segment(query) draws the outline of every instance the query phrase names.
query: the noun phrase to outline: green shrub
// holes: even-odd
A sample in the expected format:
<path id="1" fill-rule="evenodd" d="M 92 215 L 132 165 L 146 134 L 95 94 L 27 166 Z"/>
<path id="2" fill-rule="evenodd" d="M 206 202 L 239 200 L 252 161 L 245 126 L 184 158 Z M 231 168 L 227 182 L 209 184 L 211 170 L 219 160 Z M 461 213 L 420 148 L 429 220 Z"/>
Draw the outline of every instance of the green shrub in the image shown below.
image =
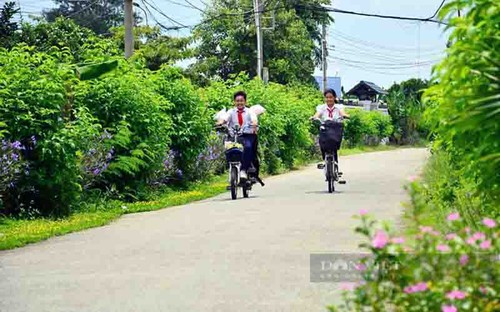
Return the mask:
<path id="1" fill-rule="evenodd" d="M 177 160 L 178 167 L 186 178 L 190 180 L 196 175 L 203 174 L 196 165 L 198 158 L 206 148 L 213 126 L 212 114 L 208 108 L 201 100 L 196 90 L 188 80 L 182 76 L 179 70 L 169 67 L 164 67 L 156 72 L 153 77 L 156 92 L 162 96 L 171 103 L 166 112 L 172 119 L 171 149 L 177 152 Z"/>
<path id="2" fill-rule="evenodd" d="M 102 128 L 107 130 L 112 136 L 108 145 L 112 146 L 114 152 L 113 159 L 107 168 L 103 173 L 104 177 L 103 182 L 104 186 L 132 195 L 152 177 L 154 172 L 162 167 L 162 160 L 171 141 L 173 126 L 172 118 L 169 113 L 173 106 L 169 101 L 156 92 L 157 84 L 156 78 L 147 71 L 140 71 L 122 61 L 119 69 L 99 79 L 90 81 L 80 82 L 75 92 L 75 106 L 87 108 L 97 119 Z"/>
<path id="3" fill-rule="evenodd" d="M 477 187 L 476 196 L 484 199 L 492 213 L 500 214 L 500 125 L 499 121 L 500 113 L 500 85 L 498 81 L 500 50 L 500 39 L 498 35 L 498 27 L 500 19 L 500 5 L 498 1 L 488 0 L 454 0 L 443 7 L 439 17 L 449 20 L 452 31 L 450 37 L 451 46 L 447 51 L 447 56 L 435 69 L 432 85 L 424 95 L 429 107 L 425 114 L 436 137 L 433 149 L 443 151 L 448 154 L 452 169 L 457 176 L 468 177 Z M 462 9 L 467 13 L 460 18 L 456 17 L 456 9 Z"/>
<path id="4" fill-rule="evenodd" d="M 11 141 L 16 140 L 27 146 L 34 136 L 38 142 L 35 148 L 25 151 L 24 159 L 29 162 L 31 170 L 30 174 L 22 178 L 15 189 L 10 190 L 8 198 L 5 202 L 5 212 L 17 214 L 21 211 L 36 209 L 41 213 L 58 215 L 67 214 L 80 195 L 79 174 L 77 169 L 76 154 L 80 146 L 94 131 L 93 120 L 85 110 L 71 111 L 71 98 L 67 96 L 67 90 L 72 89 L 77 83 L 72 68 L 58 60 L 71 58 L 67 51 L 54 51 L 50 54 L 33 52 L 33 48 L 22 46 L 8 51 L 0 49 L 0 121 L 6 124 L 7 133 L 6 138 Z"/>
<path id="5" fill-rule="evenodd" d="M 347 142 L 348 146 L 353 147 L 363 143 L 369 145 L 378 145 L 382 139 L 390 136 L 393 132 L 393 126 L 392 128 L 390 117 L 374 110 L 369 112 L 359 109 L 352 109 L 348 111 L 350 118 L 345 123 L 344 136 Z"/>

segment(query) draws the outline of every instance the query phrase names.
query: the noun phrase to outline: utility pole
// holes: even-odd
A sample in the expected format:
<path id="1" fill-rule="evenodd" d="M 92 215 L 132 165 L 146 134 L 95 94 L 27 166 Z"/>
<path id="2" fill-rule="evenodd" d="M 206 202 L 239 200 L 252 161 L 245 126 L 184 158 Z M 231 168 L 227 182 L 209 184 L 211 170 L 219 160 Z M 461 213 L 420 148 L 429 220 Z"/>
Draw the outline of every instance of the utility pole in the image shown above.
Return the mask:
<path id="1" fill-rule="evenodd" d="M 255 22 L 256 26 L 257 44 L 257 75 L 261 80 L 263 77 L 263 36 L 261 24 L 261 15 L 263 6 L 261 4 L 259 0 L 253 0 L 254 4 Z"/>
<path id="2" fill-rule="evenodd" d="M 125 58 L 129 58 L 133 55 L 134 49 L 133 23 L 133 0 L 125 0 L 124 5 L 125 17 L 124 21 L 125 31 Z"/>
<path id="3" fill-rule="evenodd" d="M 326 24 L 323 24 L 322 29 L 322 61 L 323 81 L 323 90 L 324 92 L 327 88 L 327 52 L 328 54 L 327 46 L 326 33 L 327 35 L 326 28 Z"/>

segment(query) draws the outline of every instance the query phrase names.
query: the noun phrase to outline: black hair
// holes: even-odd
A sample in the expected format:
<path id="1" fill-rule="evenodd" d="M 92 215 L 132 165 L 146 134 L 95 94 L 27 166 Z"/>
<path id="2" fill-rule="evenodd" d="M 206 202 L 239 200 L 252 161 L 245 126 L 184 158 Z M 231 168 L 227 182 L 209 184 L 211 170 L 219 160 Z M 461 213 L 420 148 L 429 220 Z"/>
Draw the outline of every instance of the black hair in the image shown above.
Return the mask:
<path id="1" fill-rule="evenodd" d="M 247 97 L 247 94 L 243 91 L 236 91 L 238 92 L 234 93 L 233 100 L 235 100 L 238 96 L 242 96 L 246 101 Z"/>
<path id="2" fill-rule="evenodd" d="M 330 88 L 326 89 L 323 93 L 325 97 L 328 93 L 329 93 L 333 95 L 336 99 L 337 95 L 336 93 L 333 89 Z"/>

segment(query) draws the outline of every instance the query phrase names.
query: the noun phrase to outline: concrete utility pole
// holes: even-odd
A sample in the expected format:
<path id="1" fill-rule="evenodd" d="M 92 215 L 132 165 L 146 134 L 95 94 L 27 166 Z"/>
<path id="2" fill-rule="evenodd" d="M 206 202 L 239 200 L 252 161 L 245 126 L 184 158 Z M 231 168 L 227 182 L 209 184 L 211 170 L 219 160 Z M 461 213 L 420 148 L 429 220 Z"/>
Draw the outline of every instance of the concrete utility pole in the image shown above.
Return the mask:
<path id="1" fill-rule="evenodd" d="M 322 61 L 323 81 L 323 91 L 325 91 L 327 87 L 327 53 L 328 55 L 327 44 L 326 36 L 327 34 L 326 29 L 326 25 L 324 24 L 323 23 L 322 30 Z"/>
<path id="2" fill-rule="evenodd" d="M 125 0 L 124 5 L 125 17 L 124 21 L 125 31 L 125 58 L 129 58 L 133 55 L 134 49 L 133 23 L 133 0 Z"/>
<path id="3" fill-rule="evenodd" d="M 257 75 L 261 80 L 263 77 L 263 34 L 261 24 L 261 14 L 263 10 L 263 7 L 259 0 L 253 0 L 254 5 L 255 21 L 256 26 L 257 44 Z"/>

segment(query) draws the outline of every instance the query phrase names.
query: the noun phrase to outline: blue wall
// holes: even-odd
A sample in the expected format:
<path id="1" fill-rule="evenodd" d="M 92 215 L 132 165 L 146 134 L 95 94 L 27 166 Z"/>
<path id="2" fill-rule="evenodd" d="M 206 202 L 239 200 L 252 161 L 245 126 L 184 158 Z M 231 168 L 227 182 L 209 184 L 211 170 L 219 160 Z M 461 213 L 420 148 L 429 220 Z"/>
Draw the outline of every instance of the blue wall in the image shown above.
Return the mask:
<path id="1" fill-rule="evenodd" d="M 327 77 L 327 86 L 328 88 L 332 88 L 337 93 L 337 97 L 342 98 L 341 87 L 341 77 Z M 323 77 L 321 76 L 314 76 L 315 79 L 320 87 L 320 90 L 323 90 Z"/>

